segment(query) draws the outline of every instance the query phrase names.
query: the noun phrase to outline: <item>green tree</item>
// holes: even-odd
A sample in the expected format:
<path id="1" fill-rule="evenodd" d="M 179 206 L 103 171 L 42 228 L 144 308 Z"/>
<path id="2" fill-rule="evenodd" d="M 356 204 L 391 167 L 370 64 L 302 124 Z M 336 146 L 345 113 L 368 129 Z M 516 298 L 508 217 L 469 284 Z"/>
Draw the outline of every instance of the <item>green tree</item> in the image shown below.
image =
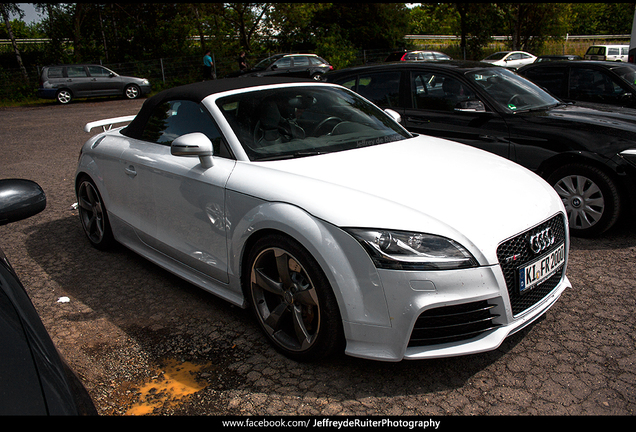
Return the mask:
<path id="1" fill-rule="evenodd" d="M 13 3 L 0 3 L 0 13 L 2 17 L 5 24 L 6 30 L 11 40 L 15 55 L 20 69 L 25 82 L 28 82 L 29 78 L 28 74 L 22 60 L 21 54 L 16 42 L 12 27 L 10 20 L 10 13 L 16 14 L 22 19 L 25 13 L 19 8 L 17 4 Z"/>
<path id="2" fill-rule="evenodd" d="M 502 12 L 504 20 L 506 34 L 511 36 L 508 48 L 515 50 L 538 51 L 549 38 L 563 38 L 567 32 L 567 22 L 571 15 L 571 4 L 563 3 L 503 3 L 497 5 Z"/>
<path id="3" fill-rule="evenodd" d="M 358 49 L 392 49 L 404 44 L 404 35 L 411 33 L 410 12 L 404 3 L 334 3 L 326 7 L 316 11 L 312 20 L 311 28 L 314 33 L 318 35 L 318 40 L 322 37 L 339 34 L 342 39 Z"/>
<path id="4" fill-rule="evenodd" d="M 600 35 L 631 34 L 633 20 L 635 8 L 635 3 L 571 3 L 572 16 L 568 23 L 568 33 L 576 35 Z"/>
<path id="5" fill-rule="evenodd" d="M 458 12 L 453 3 L 423 3 L 410 9 L 410 16 L 411 26 L 413 34 L 418 34 L 423 35 L 427 34 L 436 35 L 451 35 L 455 34 L 455 30 L 459 28 L 458 22 L 459 18 Z"/>

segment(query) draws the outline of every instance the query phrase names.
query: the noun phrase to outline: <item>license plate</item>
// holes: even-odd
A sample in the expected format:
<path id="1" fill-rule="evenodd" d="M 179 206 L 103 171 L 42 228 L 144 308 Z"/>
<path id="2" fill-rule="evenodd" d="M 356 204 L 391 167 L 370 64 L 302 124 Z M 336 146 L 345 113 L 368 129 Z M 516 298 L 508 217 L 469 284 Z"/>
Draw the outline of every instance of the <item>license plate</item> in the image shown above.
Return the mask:
<path id="1" fill-rule="evenodd" d="M 565 260 L 565 248 L 563 243 L 557 249 L 543 256 L 526 266 L 519 268 L 520 293 L 522 293 L 531 289 L 553 276 L 564 264 Z"/>

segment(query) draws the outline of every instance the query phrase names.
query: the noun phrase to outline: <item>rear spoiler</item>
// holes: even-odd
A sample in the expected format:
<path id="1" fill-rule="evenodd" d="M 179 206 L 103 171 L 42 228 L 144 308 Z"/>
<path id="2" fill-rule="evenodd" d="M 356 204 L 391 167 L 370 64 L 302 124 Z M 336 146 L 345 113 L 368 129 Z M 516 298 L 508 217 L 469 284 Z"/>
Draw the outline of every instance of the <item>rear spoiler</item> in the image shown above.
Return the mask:
<path id="1" fill-rule="evenodd" d="M 114 124 L 123 123 L 128 123 L 132 121 L 137 115 L 132 115 L 130 116 L 126 116 L 114 118 L 106 119 L 88 123 L 84 127 L 84 131 L 88 133 L 92 128 L 102 126 L 104 131 L 110 130 Z"/>

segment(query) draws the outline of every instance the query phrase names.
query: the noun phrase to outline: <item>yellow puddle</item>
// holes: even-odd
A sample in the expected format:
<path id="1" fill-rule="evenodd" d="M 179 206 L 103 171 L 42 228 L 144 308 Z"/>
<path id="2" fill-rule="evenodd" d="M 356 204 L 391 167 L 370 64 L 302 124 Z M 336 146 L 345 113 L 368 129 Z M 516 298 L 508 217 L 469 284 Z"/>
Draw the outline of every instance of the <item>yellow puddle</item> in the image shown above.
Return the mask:
<path id="1" fill-rule="evenodd" d="M 144 415 L 151 414 L 155 408 L 160 408 L 167 403 L 172 403 L 180 401 L 179 400 L 205 388 L 207 384 L 202 384 L 196 380 L 195 376 L 199 371 L 211 365 L 198 365 L 188 362 L 181 363 L 175 360 L 169 360 L 163 368 L 163 372 L 159 376 L 148 383 L 142 386 L 139 390 L 141 394 L 140 401 L 132 406 L 126 413 L 126 415 Z"/>

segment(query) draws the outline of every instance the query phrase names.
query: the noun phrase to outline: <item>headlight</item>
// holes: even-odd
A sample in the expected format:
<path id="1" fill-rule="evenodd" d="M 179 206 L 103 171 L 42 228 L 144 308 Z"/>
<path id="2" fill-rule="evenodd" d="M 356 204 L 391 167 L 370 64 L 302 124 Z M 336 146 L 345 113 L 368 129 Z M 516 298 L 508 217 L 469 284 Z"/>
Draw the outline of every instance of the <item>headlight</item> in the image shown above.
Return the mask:
<path id="1" fill-rule="evenodd" d="M 632 164 L 636 166 L 636 149 L 629 149 L 620 153 L 620 156 L 624 159 L 628 161 Z"/>
<path id="2" fill-rule="evenodd" d="M 346 229 L 350 234 L 359 241 L 368 253 L 377 268 L 407 270 L 443 270 L 476 267 L 478 264 L 476 260 L 463 246 L 452 240 L 439 236 L 421 233 L 384 230 L 362 229 Z"/>

